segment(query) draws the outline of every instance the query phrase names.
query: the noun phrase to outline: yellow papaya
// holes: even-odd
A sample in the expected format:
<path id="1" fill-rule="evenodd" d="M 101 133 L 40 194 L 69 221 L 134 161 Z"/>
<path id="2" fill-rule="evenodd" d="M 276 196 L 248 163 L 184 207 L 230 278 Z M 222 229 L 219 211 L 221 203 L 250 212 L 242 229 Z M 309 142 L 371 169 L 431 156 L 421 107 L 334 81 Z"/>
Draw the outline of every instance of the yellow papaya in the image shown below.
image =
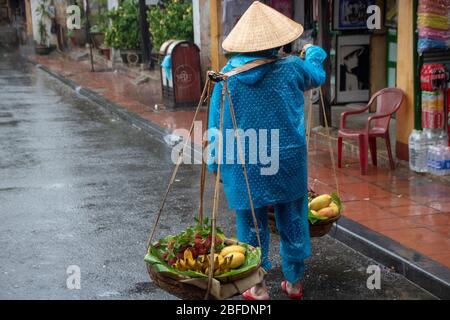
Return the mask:
<path id="1" fill-rule="evenodd" d="M 238 252 L 234 252 L 229 254 L 225 257 L 231 257 L 231 261 L 229 266 L 232 270 L 233 269 L 240 267 L 245 261 L 245 255 L 242 253 Z"/>
<path id="2" fill-rule="evenodd" d="M 332 199 L 330 195 L 326 194 L 314 198 L 310 203 L 309 206 L 310 209 L 315 211 L 319 211 L 324 208 L 328 207 L 332 201 Z"/>
<path id="3" fill-rule="evenodd" d="M 334 217 L 334 213 L 333 208 L 329 207 L 325 207 L 327 208 L 324 208 L 318 211 L 318 215 L 322 217 L 326 217 L 329 218 Z"/>
<path id="4" fill-rule="evenodd" d="M 337 216 L 338 214 L 339 216 L 340 211 L 339 207 L 336 203 L 332 202 L 329 206 L 331 209 L 332 207 L 333 213 L 333 217 Z"/>
<path id="5" fill-rule="evenodd" d="M 238 252 L 242 254 L 245 254 L 246 250 L 246 248 L 242 246 L 236 245 L 232 245 L 224 247 L 220 253 L 220 255 L 224 257 L 231 253 Z"/>

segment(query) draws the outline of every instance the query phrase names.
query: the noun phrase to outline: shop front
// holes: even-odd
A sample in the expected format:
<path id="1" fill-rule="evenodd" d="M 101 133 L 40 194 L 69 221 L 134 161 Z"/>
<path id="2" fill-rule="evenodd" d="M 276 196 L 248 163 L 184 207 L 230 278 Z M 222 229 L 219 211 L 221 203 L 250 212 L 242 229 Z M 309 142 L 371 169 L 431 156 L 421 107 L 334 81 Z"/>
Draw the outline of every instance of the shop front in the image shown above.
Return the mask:
<path id="1" fill-rule="evenodd" d="M 398 47 L 403 49 L 398 51 L 397 74 L 397 86 L 404 90 L 407 96 L 405 103 L 398 114 L 397 143 L 397 155 L 399 159 L 410 160 L 413 170 L 420 172 L 430 172 L 434 174 L 442 175 L 445 170 L 433 169 L 433 160 L 427 164 L 430 146 L 441 146 L 438 153 L 441 160 L 439 166 L 447 160 L 450 164 L 448 152 L 444 149 L 444 145 L 448 145 L 448 113 L 449 109 L 448 88 L 448 74 L 450 70 L 449 32 L 450 4 L 449 0 L 414 0 L 399 0 L 398 37 Z"/>
<path id="2" fill-rule="evenodd" d="M 329 42 L 330 51 L 329 97 L 330 104 L 334 107 L 351 103 L 365 103 L 376 92 L 385 87 L 397 87 L 405 91 L 406 99 L 396 116 L 396 154 L 398 159 L 409 160 L 408 140 L 413 129 L 421 130 L 425 126 L 436 126 L 443 130 L 447 130 L 448 93 L 443 80 L 437 94 L 423 93 L 426 98 L 439 100 L 437 110 L 432 113 L 423 111 L 422 90 L 420 84 L 420 74 L 423 66 L 432 63 L 437 64 L 448 73 L 448 60 L 450 55 L 445 45 L 448 35 L 448 0 L 429 1 L 423 0 L 374 0 L 370 1 L 340 0 L 333 1 L 321 0 L 306 1 L 270 0 L 264 2 L 305 26 L 305 32 L 301 39 L 284 48 L 285 53 L 297 53 L 305 41 L 315 41 L 320 44 Z M 221 42 L 253 0 L 220 0 L 210 2 L 210 11 L 211 67 L 218 71 L 226 62 L 227 58 L 221 47 Z M 425 37 L 431 32 L 432 36 L 439 38 L 440 42 L 418 38 L 419 31 Z M 430 10 L 435 10 L 441 8 L 436 17 L 422 16 Z M 382 20 L 374 22 L 375 28 L 370 28 L 367 21 L 371 16 Z M 329 25 L 328 35 L 324 38 L 319 25 Z M 438 23 L 439 32 L 435 32 L 426 23 L 436 26 L 436 18 Z M 370 11 L 370 5 L 378 6 L 380 12 Z M 427 3 L 438 3 L 430 9 Z M 329 23 L 323 22 L 324 16 Z M 428 105 L 433 107 L 433 101 Z"/>

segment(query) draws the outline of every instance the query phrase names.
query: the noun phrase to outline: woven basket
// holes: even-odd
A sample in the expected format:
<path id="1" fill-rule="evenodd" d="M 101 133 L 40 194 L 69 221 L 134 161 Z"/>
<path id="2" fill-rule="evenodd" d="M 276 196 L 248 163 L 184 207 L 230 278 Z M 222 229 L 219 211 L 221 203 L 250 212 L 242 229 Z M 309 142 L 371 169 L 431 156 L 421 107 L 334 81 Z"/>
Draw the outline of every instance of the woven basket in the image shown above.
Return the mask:
<path id="1" fill-rule="evenodd" d="M 159 272 L 157 272 L 152 268 L 150 264 L 146 264 L 148 273 L 153 282 L 157 285 L 162 289 L 176 296 L 181 299 L 186 300 L 200 300 L 204 299 L 205 295 L 205 290 L 202 289 L 193 285 L 188 284 L 180 282 L 181 278 L 177 279 L 173 278 L 171 274 Z M 210 296 L 211 300 L 215 297 Z"/>
<path id="2" fill-rule="evenodd" d="M 325 221 L 319 221 L 313 224 L 309 222 L 310 237 L 322 237 L 329 233 L 332 227 L 334 222 L 338 221 L 340 219 L 341 215 L 339 213 L 339 215 L 333 218 L 329 219 Z"/>
<path id="3" fill-rule="evenodd" d="M 207 291 L 198 287 L 181 281 L 187 279 L 187 277 L 181 276 L 176 276 L 175 274 L 155 271 L 151 264 L 146 263 L 148 273 L 151 279 L 162 289 L 182 299 L 193 300 L 204 299 L 206 292 Z M 215 278 L 223 284 L 234 282 L 250 276 L 260 268 L 260 263 L 254 267 L 244 272 L 223 278 Z M 226 238 L 224 242 L 227 245 L 240 245 L 238 241 Z M 211 295 L 211 299 L 216 299 Z M 250 248 L 254 247 L 249 246 Z"/>
<path id="4" fill-rule="evenodd" d="M 313 224 L 309 222 L 309 225 L 310 237 L 322 237 L 329 233 L 332 227 L 334 222 L 338 221 L 340 219 L 341 215 L 339 213 L 339 215 L 333 218 L 329 219 L 325 221 L 319 221 L 314 224 Z M 275 216 L 273 212 L 269 211 L 269 229 L 272 233 L 277 234 L 278 234 L 278 229 L 277 231 L 275 220 Z"/>

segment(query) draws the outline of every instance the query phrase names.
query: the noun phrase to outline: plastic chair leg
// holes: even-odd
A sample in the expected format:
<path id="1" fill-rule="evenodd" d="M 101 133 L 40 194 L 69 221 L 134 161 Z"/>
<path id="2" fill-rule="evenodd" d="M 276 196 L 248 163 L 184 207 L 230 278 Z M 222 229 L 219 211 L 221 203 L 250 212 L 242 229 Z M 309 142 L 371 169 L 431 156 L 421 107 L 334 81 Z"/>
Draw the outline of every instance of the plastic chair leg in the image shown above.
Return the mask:
<path id="1" fill-rule="evenodd" d="M 362 176 L 367 174 L 368 160 L 368 137 L 364 135 L 360 135 L 359 138 L 359 152 L 361 172 Z"/>
<path id="2" fill-rule="evenodd" d="M 395 170 L 395 164 L 392 153 L 391 147 L 389 134 L 388 133 L 385 137 L 386 145 L 389 159 L 390 165 L 391 170 Z"/>
<path id="3" fill-rule="evenodd" d="M 342 137 L 338 137 L 338 168 L 342 168 L 342 153 L 343 143 L 343 139 Z"/>
<path id="4" fill-rule="evenodd" d="M 369 137 L 369 144 L 371 156 L 372 162 L 374 166 L 377 166 L 377 152 L 376 137 Z"/>

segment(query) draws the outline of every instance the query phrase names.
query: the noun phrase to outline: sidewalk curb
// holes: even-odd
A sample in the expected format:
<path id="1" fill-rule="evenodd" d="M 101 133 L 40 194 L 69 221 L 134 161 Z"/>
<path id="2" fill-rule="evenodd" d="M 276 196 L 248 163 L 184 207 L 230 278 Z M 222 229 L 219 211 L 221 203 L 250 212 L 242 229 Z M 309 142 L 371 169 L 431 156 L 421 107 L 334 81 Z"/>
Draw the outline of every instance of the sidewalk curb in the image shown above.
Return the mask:
<path id="1" fill-rule="evenodd" d="M 396 242 L 361 225 L 349 219 L 342 217 L 337 225 L 334 225 L 332 230 L 329 235 L 358 252 L 382 264 L 387 267 L 392 267 L 394 271 L 402 275 L 407 279 L 441 299 L 450 299 L 450 270 L 417 252 L 407 248 Z M 168 133 L 163 128 L 152 122 L 144 119 L 138 115 L 130 112 L 118 105 L 102 97 L 93 91 L 89 89 L 79 86 L 74 82 L 38 63 L 25 57 L 22 57 L 27 61 L 68 86 L 80 94 L 94 102 L 108 111 L 167 145 L 162 138 Z"/>
<path id="2" fill-rule="evenodd" d="M 444 266 L 417 252 L 404 246 L 399 243 L 360 224 L 345 217 L 342 217 L 337 224 L 335 224 L 329 234 L 329 236 L 343 243 L 358 252 L 378 262 L 400 274 L 413 283 L 424 289 L 438 298 L 446 300 L 450 299 L 450 270 Z"/>

